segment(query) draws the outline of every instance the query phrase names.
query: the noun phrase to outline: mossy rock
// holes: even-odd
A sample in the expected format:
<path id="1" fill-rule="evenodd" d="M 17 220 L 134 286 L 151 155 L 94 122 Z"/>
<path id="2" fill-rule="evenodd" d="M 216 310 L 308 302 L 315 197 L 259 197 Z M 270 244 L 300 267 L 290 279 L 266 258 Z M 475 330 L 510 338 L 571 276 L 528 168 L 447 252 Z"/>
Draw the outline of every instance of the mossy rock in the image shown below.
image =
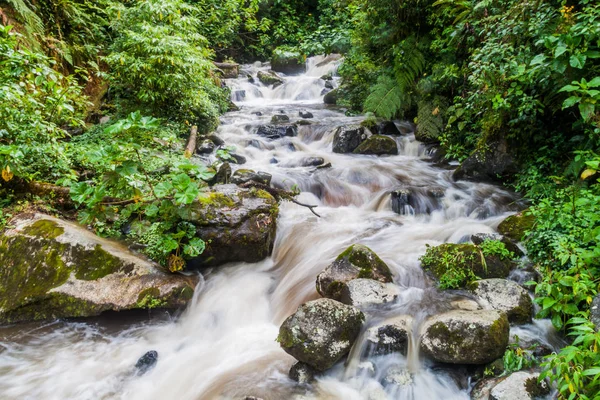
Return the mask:
<path id="1" fill-rule="evenodd" d="M 152 304 L 167 308 L 183 306 L 192 296 L 197 279 L 165 273 L 155 264 L 132 253 L 125 246 L 98 237 L 81 226 L 42 214 L 24 214 L 16 217 L 11 223 L 12 229 L 7 230 L 0 238 L 0 322 L 15 322 L 70 317 L 81 317 L 99 315 L 102 311 L 147 308 Z M 138 302 L 142 292 L 150 296 L 143 305 Z"/>
<path id="2" fill-rule="evenodd" d="M 372 135 L 360 144 L 352 153 L 358 154 L 377 155 L 398 155 L 398 149 L 397 144 L 395 140 L 387 136 L 379 135 Z"/>
<path id="3" fill-rule="evenodd" d="M 422 325 L 421 351 L 427 356 L 435 361 L 454 364 L 487 364 L 502 356 L 508 344 L 509 338 L 509 323 L 505 313 L 491 310 L 478 310 L 474 311 L 455 310 L 433 316 Z"/>
<path id="4" fill-rule="evenodd" d="M 525 324 L 531 322 L 534 308 L 532 300 L 527 291 L 515 282 L 504 279 L 485 279 L 469 283 L 469 288 L 481 301 L 486 308 L 501 311 L 506 313 L 510 322 L 517 324 Z"/>
<path id="5" fill-rule="evenodd" d="M 324 103 L 325 104 L 332 105 L 336 105 L 338 101 L 339 97 L 339 89 L 333 89 L 325 94 L 323 99 Z"/>
<path id="6" fill-rule="evenodd" d="M 509 274 L 517 265 L 513 260 L 507 259 L 502 259 L 496 255 L 491 255 L 485 256 L 478 246 L 471 244 L 457 244 L 448 243 L 437 246 L 428 248 L 426 253 L 421 259 L 422 268 L 437 280 L 444 281 L 448 280 L 452 276 L 461 276 L 465 279 L 455 281 L 457 285 L 453 288 L 464 288 L 471 280 L 478 279 L 501 278 L 507 278 Z"/>
<path id="7" fill-rule="evenodd" d="M 337 300 L 341 299 L 345 283 L 355 279 L 362 278 L 373 279 L 385 283 L 392 282 L 393 278 L 392 274 L 388 266 L 368 247 L 360 244 L 356 244 L 349 247 L 337 257 L 335 261 L 331 264 L 317 276 L 316 286 L 318 291 L 322 296 Z"/>
<path id="8" fill-rule="evenodd" d="M 283 84 L 284 82 L 283 78 L 279 77 L 274 71 L 263 72 L 265 71 L 259 71 L 257 75 L 257 76 L 261 83 L 262 83 L 267 86 L 271 86 L 271 84 L 274 89 L 275 88 Z"/>
<path id="9" fill-rule="evenodd" d="M 532 229 L 535 223 L 535 218 L 526 210 L 518 213 L 507 218 L 500 223 L 497 230 L 501 234 L 513 240 L 522 241 L 524 237 L 526 232 Z"/>
<path id="10" fill-rule="evenodd" d="M 288 49 L 277 48 L 273 53 L 271 61 L 271 67 L 273 71 L 280 72 L 289 75 L 297 75 L 306 72 L 306 56 L 297 51 L 287 50 Z"/>
<path id="11" fill-rule="evenodd" d="M 301 362 L 305 363 L 319 371 L 323 371 L 330 368 L 345 355 L 349 352 L 360 332 L 365 319 L 364 314 L 356 308 L 330 299 L 318 299 L 301 305 L 296 312 L 285 320 L 281 326 L 277 340 L 285 351 Z"/>

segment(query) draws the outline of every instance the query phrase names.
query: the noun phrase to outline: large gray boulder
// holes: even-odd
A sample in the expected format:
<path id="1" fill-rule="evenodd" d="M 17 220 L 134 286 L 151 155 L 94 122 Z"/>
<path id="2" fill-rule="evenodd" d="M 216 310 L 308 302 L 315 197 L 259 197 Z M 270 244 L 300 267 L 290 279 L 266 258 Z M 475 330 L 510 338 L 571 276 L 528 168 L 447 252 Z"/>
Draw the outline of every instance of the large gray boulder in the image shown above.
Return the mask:
<path id="1" fill-rule="evenodd" d="M 398 287 L 391 283 L 384 283 L 371 279 L 358 278 L 350 281 L 344 284 L 341 293 L 340 301 L 345 304 L 352 305 L 358 307 L 380 304 L 391 303 L 397 300 L 400 291 Z"/>
<path id="2" fill-rule="evenodd" d="M 0 322 L 7 323 L 68 317 L 81 317 L 94 316 L 109 310 L 113 311 L 154 308 L 171 308 L 185 305 L 193 295 L 198 278 L 167 273 L 158 265 L 131 252 L 121 244 L 101 238 L 79 225 L 42 214 L 21 214 L 11 221 L 11 227 L 0 236 Z"/>
<path id="3" fill-rule="evenodd" d="M 505 313 L 492 310 L 480 310 L 474 311 L 454 310 L 445 313 L 433 316 L 423 324 L 421 330 L 422 334 L 421 341 L 421 351 L 435 361 L 454 364 L 485 364 L 493 361 L 503 355 L 508 344 L 509 334 L 509 324 Z"/>
<path id="4" fill-rule="evenodd" d="M 490 400 L 532 400 L 550 394 L 550 387 L 545 381 L 539 382 L 539 373 L 523 371 L 519 371 L 511 374 L 507 377 L 501 380 L 491 389 L 489 397 Z"/>
<path id="5" fill-rule="evenodd" d="M 370 131 L 365 127 L 358 125 L 339 126 L 334 134 L 333 147 L 333 153 L 351 153 L 364 141 L 371 136 Z"/>
<path id="6" fill-rule="evenodd" d="M 392 282 L 393 278 L 389 267 L 370 249 L 364 245 L 356 244 L 349 247 L 337 257 L 335 261 L 331 264 L 317 276 L 316 287 L 318 292 L 324 297 L 340 300 L 342 295 L 342 290 L 347 282 L 359 278 L 373 279 L 383 283 Z"/>
<path id="7" fill-rule="evenodd" d="M 230 262 L 259 262 L 271 254 L 276 232 L 276 221 L 278 213 L 278 205 L 276 200 L 268 193 L 262 190 L 252 189 L 244 189 L 232 184 L 214 186 L 203 200 L 193 203 L 183 218 L 197 227 L 197 235 L 206 242 L 206 249 L 200 256 L 188 262 L 188 268 L 193 269 L 220 265 Z"/>
<path id="8" fill-rule="evenodd" d="M 412 330 L 413 318 L 408 315 L 403 315 L 394 317 L 372 327 L 367 330 L 366 340 L 369 345 L 369 350 L 376 355 L 380 355 L 394 353 L 400 353 L 406 355 L 410 336 Z"/>
<path id="9" fill-rule="evenodd" d="M 533 313 L 533 303 L 527 291 L 515 282 L 503 279 L 485 279 L 472 282 L 469 286 L 472 291 L 481 301 L 486 308 L 504 312 L 507 314 L 509 322 L 519 324 L 523 324 L 531 322 Z"/>
<path id="10" fill-rule="evenodd" d="M 309 365 L 319 371 L 327 370 L 348 353 L 359 334 L 365 318 L 362 312 L 356 308 L 330 299 L 319 299 L 302 304 L 295 313 L 286 319 L 280 328 L 279 335 L 277 339 L 284 351 L 291 355 L 298 360 Z"/>

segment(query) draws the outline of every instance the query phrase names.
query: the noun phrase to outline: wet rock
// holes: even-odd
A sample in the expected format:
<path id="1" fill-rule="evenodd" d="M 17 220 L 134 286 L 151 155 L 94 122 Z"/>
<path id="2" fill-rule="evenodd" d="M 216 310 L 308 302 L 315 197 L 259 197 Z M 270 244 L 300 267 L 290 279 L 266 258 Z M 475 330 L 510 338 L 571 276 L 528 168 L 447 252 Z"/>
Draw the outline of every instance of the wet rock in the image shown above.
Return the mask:
<path id="1" fill-rule="evenodd" d="M 4 323 L 72 317 L 96 316 L 105 311 L 156 308 L 173 308 L 183 306 L 192 298 L 197 278 L 167 273 L 158 265 L 134 254 L 124 245 L 98 237 L 84 227 L 43 214 L 21 214 L 10 222 L 10 227 L 0 237 L 0 322 Z"/>
<path id="2" fill-rule="evenodd" d="M 593 299 L 590 309 L 590 317 L 591 321 L 595 326 L 597 331 L 600 331 L 600 294 Z"/>
<path id="3" fill-rule="evenodd" d="M 158 353 L 155 351 L 149 351 L 139 358 L 135 365 L 137 375 L 142 375 L 154 368 L 158 360 Z"/>
<path id="4" fill-rule="evenodd" d="M 208 154 L 212 153 L 215 149 L 216 147 L 214 143 L 210 140 L 209 141 L 208 139 L 201 142 L 200 142 L 195 151 L 199 154 Z"/>
<path id="5" fill-rule="evenodd" d="M 330 368 L 345 355 L 349 352 L 351 347 L 358 336 L 365 318 L 362 312 L 355 308 L 330 299 L 319 299 L 302 304 L 295 313 L 286 319 L 280 328 L 279 335 L 277 339 L 283 349 L 298 360 L 307 364 L 319 371 L 323 371 Z"/>
<path id="6" fill-rule="evenodd" d="M 475 385 L 471 391 L 470 396 L 471 400 L 490 400 L 490 393 L 494 386 L 498 383 L 499 379 L 497 378 L 487 378 L 481 380 Z"/>
<path id="7" fill-rule="evenodd" d="M 300 120 L 296 121 L 296 124 L 300 126 L 307 126 L 312 125 L 312 122 L 307 120 Z"/>
<path id="8" fill-rule="evenodd" d="M 271 120 L 271 123 L 274 124 L 279 124 L 289 122 L 290 120 L 289 116 L 288 116 L 284 114 L 280 114 L 278 115 L 274 115 Z"/>
<path id="9" fill-rule="evenodd" d="M 277 72 L 281 72 L 288 75 L 297 75 L 306 72 L 306 67 L 305 56 L 298 52 L 292 51 L 283 51 L 276 49 L 273 54 L 271 61 L 271 66 L 272 70 Z"/>
<path id="10" fill-rule="evenodd" d="M 231 167 L 229 163 L 225 162 L 218 168 L 217 172 L 210 183 L 212 184 L 210 185 L 223 184 L 227 184 L 231 183 L 232 168 Z"/>
<path id="11" fill-rule="evenodd" d="M 389 368 L 384 378 L 384 383 L 388 385 L 405 386 L 409 386 L 413 385 L 413 378 L 411 374 L 405 367 L 397 366 L 393 366 Z"/>
<path id="12" fill-rule="evenodd" d="M 387 136 L 379 135 L 372 135 L 360 144 L 352 153 L 358 154 L 377 155 L 398 155 L 398 149 L 397 144 L 395 140 Z"/>
<path id="13" fill-rule="evenodd" d="M 358 364 L 357 369 L 358 374 L 364 376 L 368 377 L 373 378 L 375 377 L 377 373 L 377 369 L 374 363 L 370 361 L 363 361 Z"/>
<path id="14" fill-rule="evenodd" d="M 514 241 L 502 235 L 498 234 L 483 233 L 479 233 L 471 236 L 471 241 L 476 245 L 481 245 L 484 241 L 488 240 L 499 241 L 503 243 L 507 249 L 518 257 L 524 256 L 523 252 Z"/>
<path id="15" fill-rule="evenodd" d="M 259 71 L 257 75 L 258 78 L 260 82 L 267 86 L 271 86 L 271 84 L 273 88 L 280 86 L 284 83 L 284 79 L 280 77 L 273 71 L 263 72 L 265 71 Z"/>
<path id="16" fill-rule="evenodd" d="M 271 158 L 269 161 L 270 164 L 276 164 L 280 162 L 275 158 Z"/>
<path id="17" fill-rule="evenodd" d="M 247 161 L 246 157 L 243 156 L 236 153 L 229 153 L 229 155 L 234 159 L 229 161 L 239 165 L 245 164 Z"/>
<path id="18" fill-rule="evenodd" d="M 533 311 L 533 304 L 528 292 L 516 283 L 505 279 L 486 279 L 473 282 L 468 286 L 471 290 L 482 302 L 486 308 L 492 309 L 506 313 L 508 317 L 509 322 L 517 324 L 523 324 L 531 322 Z"/>
<path id="19" fill-rule="evenodd" d="M 382 304 L 394 302 L 398 298 L 399 292 L 399 288 L 393 284 L 389 283 L 388 284 L 370 279 L 359 278 L 350 281 L 344 284 L 341 293 L 340 301 L 345 304 L 351 305 L 359 307 L 377 304 Z"/>
<path id="20" fill-rule="evenodd" d="M 257 82 L 256 81 L 254 77 L 252 75 L 248 74 L 247 76 L 248 82 L 253 84 Z"/>
<path id="21" fill-rule="evenodd" d="M 323 100 L 325 104 L 332 105 L 336 105 L 338 100 L 339 90 L 340 89 L 333 89 L 326 93 Z M 326 90 L 330 90 L 328 89 L 326 88 Z"/>
<path id="22" fill-rule="evenodd" d="M 333 91 L 334 87 L 335 89 L 334 84 L 332 80 L 327 80 L 325 83 L 325 88 L 330 89 L 332 89 Z"/>
<path id="23" fill-rule="evenodd" d="M 300 111 L 299 114 L 300 117 L 306 119 L 310 119 L 314 117 L 312 113 L 307 111 Z"/>
<path id="24" fill-rule="evenodd" d="M 521 336 L 517 333 L 512 333 L 508 342 L 513 343 L 525 353 L 529 354 L 535 357 L 540 358 L 551 354 L 554 350 L 551 345 L 544 341 L 539 337 L 525 336 Z"/>
<path id="25" fill-rule="evenodd" d="M 305 363 L 301 362 L 296 362 L 291 368 L 288 375 L 293 380 L 301 384 L 308 384 L 312 383 L 315 379 L 315 377 L 319 372 L 309 365 Z"/>
<path id="26" fill-rule="evenodd" d="M 373 279 L 385 283 L 392 282 L 392 274 L 388 266 L 370 249 L 364 245 L 356 244 L 351 246 L 338 256 L 336 260 L 317 276 L 316 286 L 317 290 L 322 296 L 338 300 L 341 298 L 343 288 L 345 283 L 358 278 L 362 278 Z"/>
<path id="27" fill-rule="evenodd" d="M 381 355 L 393 353 L 400 353 L 406 356 L 408 347 L 409 337 L 412 328 L 413 318 L 407 315 L 395 317 L 368 329 L 367 334 L 367 340 L 369 344 L 369 350 L 376 355 Z"/>
<path id="28" fill-rule="evenodd" d="M 470 244 L 455 244 L 448 243 L 429 248 L 426 254 L 421 260 L 423 269 L 432 275 L 435 279 L 440 279 L 448 273 L 453 273 L 460 270 L 465 277 L 476 276 L 483 279 L 498 278 L 506 279 L 513 269 L 515 269 L 517 264 L 513 261 L 509 259 L 502 259 L 496 255 L 483 256 L 483 254 L 477 246 Z M 451 263 L 444 260 L 453 260 Z M 463 284 L 469 283 L 466 280 Z"/>
<path id="29" fill-rule="evenodd" d="M 550 390 L 549 386 L 545 381 L 539 382 L 539 374 L 525 371 L 519 371 L 511 374 L 507 377 L 503 379 L 490 390 L 490 400 L 532 400 L 549 394 Z"/>
<path id="30" fill-rule="evenodd" d="M 445 192 L 443 188 L 437 188 L 413 187 L 409 186 L 405 187 L 399 188 L 391 192 L 391 206 L 393 211 L 401 215 L 424 214 L 429 214 L 434 211 L 441 209 L 442 205 L 441 200 L 444 196 Z"/>
<path id="31" fill-rule="evenodd" d="M 300 160 L 300 166 L 305 167 L 317 167 L 322 165 L 326 163 L 325 162 L 324 158 L 320 157 L 308 157 Z"/>
<path id="32" fill-rule="evenodd" d="M 535 218 L 525 210 L 514 215 L 510 216 L 501 222 L 498 227 L 498 232 L 503 235 L 510 239 L 517 241 L 521 241 L 524 237 L 526 232 L 532 229 L 535 223 Z"/>
<path id="33" fill-rule="evenodd" d="M 216 63 L 217 62 L 214 63 L 222 77 L 226 79 L 234 79 L 238 77 L 239 73 L 239 64 L 235 63 Z"/>
<path id="34" fill-rule="evenodd" d="M 505 313 L 492 310 L 466 311 L 462 310 L 455 310 L 433 316 L 423 324 L 421 330 L 422 334 L 421 341 L 421 351 L 435 361 L 454 364 L 485 364 L 502 357 L 508 344 L 509 334 L 509 324 Z"/>
<path id="35" fill-rule="evenodd" d="M 278 139 L 286 136 L 291 137 L 297 136 L 298 132 L 298 129 L 296 125 L 261 125 L 257 131 L 257 135 L 265 137 L 271 139 Z"/>
<path id="36" fill-rule="evenodd" d="M 378 135 L 390 135 L 397 136 L 402 135 L 402 132 L 401 132 L 393 121 L 384 121 L 377 124 L 375 130 L 376 131 Z"/>
<path id="37" fill-rule="evenodd" d="M 181 218 L 197 226 L 197 235 L 206 242 L 206 249 L 200 256 L 188 262 L 188 268 L 193 269 L 221 265 L 228 262 L 257 262 L 269 256 L 271 253 L 275 236 L 278 211 L 277 201 L 268 193 L 262 190 L 250 189 L 242 189 L 235 185 L 220 185 L 212 188 L 201 201 L 195 202 L 191 205 L 188 213 L 184 214 Z"/>
<path id="38" fill-rule="evenodd" d="M 245 99 L 246 95 L 246 91 L 244 90 L 236 90 L 232 92 L 233 101 L 242 101 Z"/>
<path id="39" fill-rule="evenodd" d="M 221 146 L 225 145 L 225 141 L 222 139 L 217 135 L 213 133 L 213 134 L 208 135 L 207 139 L 211 140 L 216 146 Z"/>
<path id="40" fill-rule="evenodd" d="M 333 153 L 352 153 L 359 145 L 370 137 L 371 133 L 366 128 L 359 125 L 349 125 L 338 127 L 334 135 L 333 144 Z"/>
<path id="41" fill-rule="evenodd" d="M 509 154 L 507 145 L 505 141 L 498 141 L 500 142 L 491 143 L 485 149 L 477 150 L 466 159 L 453 174 L 453 180 L 468 180 L 472 181 L 497 183 L 509 178 L 518 172 L 517 165 L 513 157 Z"/>
<path id="42" fill-rule="evenodd" d="M 262 116 L 263 114 L 262 112 L 258 111 L 257 112 L 253 112 L 252 114 L 258 116 Z"/>
<path id="43" fill-rule="evenodd" d="M 322 96 L 323 96 L 332 91 L 332 89 L 324 88 L 323 88 L 320 94 Z"/>
<path id="44" fill-rule="evenodd" d="M 240 185 L 251 181 L 263 184 L 267 186 L 271 183 L 272 175 L 265 172 L 256 172 L 252 170 L 244 169 L 239 170 L 235 171 L 231 179 L 231 183 L 238 185 Z"/>
<path id="45" fill-rule="evenodd" d="M 512 271 L 507 279 L 514 281 L 522 287 L 528 290 L 532 288 L 527 282 L 541 282 L 542 278 L 541 274 L 537 271 L 532 264 L 520 267 Z"/>
<path id="46" fill-rule="evenodd" d="M 243 400 L 264 400 L 264 399 L 259 397 L 253 396 L 247 396 L 243 398 L 245 399 Z"/>

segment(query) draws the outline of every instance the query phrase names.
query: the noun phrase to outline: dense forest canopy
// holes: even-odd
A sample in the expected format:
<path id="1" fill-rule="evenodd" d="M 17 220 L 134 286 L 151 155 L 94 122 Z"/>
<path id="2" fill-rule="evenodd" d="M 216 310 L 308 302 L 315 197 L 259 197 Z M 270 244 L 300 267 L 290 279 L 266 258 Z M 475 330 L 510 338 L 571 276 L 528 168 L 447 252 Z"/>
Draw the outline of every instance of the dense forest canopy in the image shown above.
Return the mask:
<path id="1" fill-rule="evenodd" d="M 0 150 L 2 223 L 14 212 L 27 207 L 52 207 L 74 215 L 101 235 L 120 236 L 122 224 L 135 214 L 153 227 L 138 240 L 147 244 L 146 253 L 174 271 L 180 269 L 185 259 L 201 253 L 205 243 L 193 237 L 184 215 L 215 174 L 214 166 L 191 163 L 181 148 L 192 125 L 207 134 L 217 126 L 219 116 L 230 108 L 229 93 L 212 61 L 241 62 L 270 59 L 273 54 L 290 53 L 301 59 L 317 54 L 344 53 L 338 102 L 352 114 L 367 113 L 367 118 L 405 119 L 416 123 L 420 140 L 439 144 L 447 159 L 462 161 L 475 157 L 506 162 L 501 173 L 486 178 L 509 186 L 531 201 L 536 223 L 526 242 L 529 256 L 545 277 L 535 286 L 542 317 L 550 317 L 556 328 L 572 335 L 573 345 L 546 359 L 546 375 L 557 381 L 563 398 L 597 398 L 600 387 L 600 337 L 590 322 L 589 306 L 600 285 L 600 6 L 596 1 L 508 0 L 314 0 L 310 1 L 258 0 L 6 0 L 0 3 Z"/>

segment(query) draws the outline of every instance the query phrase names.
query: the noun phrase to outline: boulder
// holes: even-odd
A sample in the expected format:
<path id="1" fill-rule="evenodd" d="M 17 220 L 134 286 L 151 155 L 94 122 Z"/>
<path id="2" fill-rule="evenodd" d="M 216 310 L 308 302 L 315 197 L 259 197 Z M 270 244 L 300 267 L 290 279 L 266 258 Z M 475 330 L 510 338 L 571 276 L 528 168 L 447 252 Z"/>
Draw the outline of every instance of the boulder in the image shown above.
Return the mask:
<path id="1" fill-rule="evenodd" d="M 412 328 L 413 318 L 408 315 L 402 315 L 390 319 L 367 330 L 367 341 L 369 345 L 369 351 L 376 355 L 381 355 L 395 353 L 407 354 L 409 340 Z"/>
<path id="2" fill-rule="evenodd" d="M 199 154 L 210 154 L 214 151 L 216 147 L 213 141 L 206 139 L 208 140 L 204 140 L 197 145 L 196 152 Z"/>
<path id="3" fill-rule="evenodd" d="M 397 136 L 402 135 L 402 132 L 401 132 L 393 121 L 385 121 L 378 123 L 375 128 L 375 132 L 376 131 L 378 135 L 388 135 Z"/>
<path id="4" fill-rule="evenodd" d="M 328 89 L 332 89 L 333 90 L 335 88 L 334 83 L 332 80 L 327 80 L 325 83 L 324 87 Z"/>
<path id="5" fill-rule="evenodd" d="M 216 146 L 221 146 L 225 145 L 225 141 L 216 134 L 215 135 L 214 133 L 207 136 L 207 139 L 211 140 Z"/>
<path id="6" fill-rule="evenodd" d="M 153 368 L 154 368 L 158 360 L 158 353 L 155 350 L 149 351 L 139 358 L 135 365 L 136 374 L 140 375 L 144 374 Z"/>
<path id="7" fill-rule="evenodd" d="M 299 114 L 300 117 L 306 119 L 310 119 L 314 117 L 314 116 L 311 112 L 305 111 L 300 111 Z"/>
<path id="8" fill-rule="evenodd" d="M 371 136 L 370 131 L 364 127 L 359 125 L 349 125 L 338 127 L 334 134 L 333 145 L 333 153 L 351 153 L 364 141 Z"/>
<path id="9" fill-rule="evenodd" d="M 535 217 L 526 211 L 523 211 L 508 217 L 500 223 L 497 229 L 499 233 L 510 239 L 517 241 L 523 240 L 526 232 L 532 229 L 535 223 Z"/>
<path id="10" fill-rule="evenodd" d="M 389 283 L 384 283 L 371 279 L 358 278 L 343 284 L 340 299 L 342 303 L 358 307 L 379 304 L 390 303 L 397 300 L 399 293 L 399 289 L 396 285 Z"/>
<path id="11" fill-rule="evenodd" d="M 428 187 L 405 186 L 391 191 L 391 207 L 393 211 L 401 215 L 410 215 L 429 214 L 434 211 L 441 209 L 442 205 L 441 199 L 445 196 L 445 190 L 441 187 Z"/>
<path id="12" fill-rule="evenodd" d="M 280 86 L 284 83 L 284 79 L 280 77 L 273 71 L 263 72 L 265 71 L 259 71 L 257 75 L 258 78 L 260 82 L 267 86 L 271 86 L 271 84 L 273 88 Z"/>
<path id="13" fill-rule="evenodd" d="M 296 51 L 289 51 L 281 49 L 276 49 L 273 53 L 271 61 L 271 67 L 273 71 L 280 72 L 289 75 L 297 75 L 306 72 L 306 56 Z"/>
<path id="14" fill-rule="evenodd" d="M 533 308 L 533 303 L 527 291 L 515 282 L 503 279 L 485 279 L 469 283 L 470 290 L 482 301 L 484 307 L 506 313 L 510 323 L 523 324 L 532 322 Z"/>
<path id="15" fill-rule="evenodd" d="M 236 153 L 229 153 L 229 155 L 232 159 L 228 160 L 231 162 L 235 164 L 241 165 L 246 163 L 247 161 L 246 157 L 243 156 Z"/>
<path id="16" fill-rule="evenodd" d="M 359 146 L 354 149 L 353 153 L 357 154 L 378 155 L 398 155 L 398 149 L 397 144 L 395 140 L 387 136 L 379 135 L 373 135 L 368 138 L 359 144 Z"/>
<path id="17" fill-rule="evenodd" d="M 0 238 L 0 322 L 4 323 L 72 317 L 96 316 L 105 311 L 157 308 L 171 308 L 183 306 L 191 299 L 198 278 L 167 273 L 158 265 L 129 251 L 124 245 L 101 238 L 79 225 L 42 214 L 21 214 L 13 219 L 10 224 L 11 228 L 5 231 Z"/>
<path id="18" fill-rule="evenodd" d="M 596 295 L 591 304 L 590 309 L 590 317 L 591 321 L 595 326 L 597 331 L 600 331 L 600 294 Z"/>
<path id="19" fill-rule="evenodd" d="M 323 90 L 328 90 L 324 95 L 324 96 L 323 100 L 324 104 L 332 105 L 336 105 L 338 100 L 339 93 L 339 89 L 335 89 L 331 90 L 326 88 Z"/>
<path id="20" fill-rule="evenodd" d="M 504 236 L 499 234 L 489 233 L 479 233 L 471 236 L 471 241 L 476 245 L 480 245 L 487 240 L 499 241 L 503 243 L 507 249 L 518 257 L 524 256 L 523 252 L 514 241 Z"/>
<path id="21" fill-rule="evenodd" d="M 277 201 L 268 193 L 262 190 L 250 189 L 242 189 L 234 184 L 214 186 L 201 201 L 196 201 L 190 206 L 188 212 L 181 217 L 196 226 L 198 235 L 206 242 L 206 249 L 200 256 L 189 261 L 187 267 L 191 269 L 220 265 L 229 262 L 246 262 L 251 263 L 260 261 L 269 256 L 271 253 L 275 237 L 278 208 Z"/>
<path id="22" fill-rule="evenodd" d="M 232 168 L 230 164 L 224 161 L 219 167 L 216 174 L 212 179 L 210 183 L 212 185 L 223 184 L 227 184 L 231 183 Z"/>
<path id="23" fill-rule="evenodd" d="M 421 351 L 426 355 L 436 361 L 454 364 L 485 364 L 493 361 L 498 358 L 502 357 L 508 344 L 509 334 L 509 324 L 506 314 L 498 311 L 488 310 L 467 311 L 463 310 L 455 310 L 433 316 L 424 323 L 421 329 Z"/>
<path id="24" fill-rule="evenodd" d="M 480 279 L 499 278 L 505 279 L 513 269 L 515 269 L 517 264 L 513 260 L 507 259 L 502 259 L 496 255 L 492 255 L 484 256 L 479 247 L 471 244 L 454 244 L 448 243 L 437 246 L 428 248 L 426 253 L 421 259 L 421 264 L 424 270 L 431 274 L 435 279 L 443 280 L 451 275 L 460 275 L 465 277 L 458 285 L 463 288 L 468 283 L 471 278 L 476 277 Z"/>
<path id="25" fill-rule="evenodd" d="M 234 79 L 238 77 L 239 73 L 239 64 L 235 63 L 219 63 L 215 62 L 214 64 L 218 69 L 219 72 L 223 78 L 228 79 Z"/>
<path id="26" fill-rule="evenodd" d="M 288 116 L 284 114 L 277 114 L 279 115 L 274 115 L 271 120 L 271 124 L 279 124 L 289 122 L 290 120 L 289 116 Z"/>
<path id="27" fill-rule="evenodd" d="M 271 139 L 277 139 L 288 136 L 290 137 L 297 136 L 298 132 L 298 129 L 296 125 L 263 125 L 258 127 L 257 135 L 265 137 Z"/>
<path id="28" fill-rule="evenodd" d="M 509 154 L 507 145 L 505 141 L 500 141 L 491 143 L 484 149 L 477 149 L 456 169 L 453 175 L 453 180 L 465 180 L 481 182 L 500 183 L 518 172 L 517 165 L 513 157 Z"/>
<path id="29" fill-rule="evenodd" d="M 231 179 L 231 183 L 239 185 L 252 181 L 263 184 L 269 187 L 272 177 L 272 175 L 265 172 L 256 172 L 252 170 L 246 169 L 240 169 L 235 171 Z"/>
<path id="30" fill-rule="evenodd" d="M 301 384 L 308 384 L 312 383 L 315 379 L 315 377 L 319 372 L 309 365 L 305 363 L 301 362 L 296 362 L 291 368 L 288 375 L 291 379 Z"/>
<path id="31" fill-rule="evenodd" d="M 363 313 L 356 308 L 330 299 L 319 299 L 302 304 L 296 312 L 285 320 L 280 328 L 279 335 L 277 339 L 284 351 L 291 355 L 298 360 L 309 365 L 319 371 L 323 371 L 330 368 L 345 355 L 349 352 L 361 329 L 365 318 Z"/>
<path id="32" fill-rule="evenodd" d="M 505 378 L 500 380 L 490 391 L 490 400 L 532 400 L 550 394 L 550 388 L 546 381 L 539 382 L 539 373 L 523 371 L 519 371 L 511 374 Z"/>
<path id="33" fill-rule="evenodd" d="M 351 246 L 338 256 L 336 260 L 331 264 L 317 276 L 316 286 L 317 290 L 322 296 L 337 300 L 341 299 L 342 291 L 345 283 L 358 278 L 362 278 L 373 279 L 384 283 L 393 282 L 392 274 L 388 266 L 370 249 L 364 245 L 356 244 Z"/>

